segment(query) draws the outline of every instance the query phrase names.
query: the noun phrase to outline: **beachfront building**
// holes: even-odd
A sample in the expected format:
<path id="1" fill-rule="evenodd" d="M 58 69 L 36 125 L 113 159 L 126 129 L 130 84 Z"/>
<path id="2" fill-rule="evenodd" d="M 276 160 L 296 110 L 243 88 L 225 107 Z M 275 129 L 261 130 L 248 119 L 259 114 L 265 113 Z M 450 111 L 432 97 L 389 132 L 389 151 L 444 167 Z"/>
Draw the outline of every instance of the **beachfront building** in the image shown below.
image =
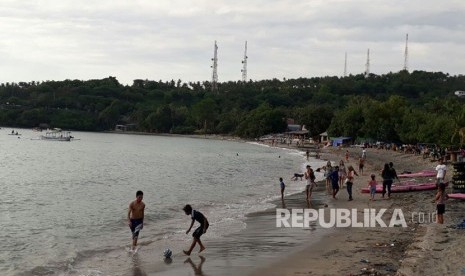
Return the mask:
<path id="1" fill-rule="evenodd" d="M 295 123 L 294 119 L 288 118 L 287 121 L 287 131 L 285 132 L 286 140 L 287 144 L 289 145 L 294 144 L 298 146 L 302 146 L 305 142 L 309 133 L 305 126 L 298 124 Z"/>
<path id="2" fill-rule="evenodd" d="M 319 136 L 320 137 L 319 142 L 325 144 L 327 144 L 329 141 L 329 137 L 327 132 L 322 132 L 324 133 L 320 133 Z"/>
<path id="3" fill-rule="evenodd" d="M 334 147 L 345 146 L 350 146 L 348 145 L 352 144 L 352 138 L 350 137 L 335 137 L 331 138 L 333 148 Z"/>

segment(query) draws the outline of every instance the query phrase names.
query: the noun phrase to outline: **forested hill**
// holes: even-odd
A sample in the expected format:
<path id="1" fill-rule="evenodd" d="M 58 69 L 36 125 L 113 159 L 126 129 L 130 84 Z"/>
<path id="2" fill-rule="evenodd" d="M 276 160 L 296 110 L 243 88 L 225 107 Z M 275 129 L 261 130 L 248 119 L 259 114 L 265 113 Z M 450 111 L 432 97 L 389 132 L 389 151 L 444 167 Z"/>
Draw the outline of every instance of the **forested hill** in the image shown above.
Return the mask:
<path id="1" fill-rule="evenodd" d="M 135 80 L 131 86 L 121 84 L 113 77 L 97 80 L 82 81 L 78 80 L 8 83 L 0 84 L 0 125 L 5 126 L 33 128 L 41 125 L 72 130 L 98 131 L 114 129 L 116 124 L 133 124 L 137 131 L 183 134 L 201 132 L 238 135 L 242 137 L 253 138 L 272 133 L 284 132 L 287 118 L 293 118 L 297 123 L 306 125 L 312 137 L 327 130 L 330 136 L 347 136 L 408 143 L 426 142 L 439 143 L 443 145 L 458 144 L 459 138 L 455 133 L 465 125 L 465 100 L 454 95 L 455 90 L 465 90 L 465 76 L 451 76 L 440 72 L 403 71 L 384 75 L 353 75 L 346 77 L 327 77 L 239 82 L 218 83 L 218 91 L 212 91 L 210 82 L 195 82 L 185 83 L 180 80 L 168 82 L 145 80 Z"/>

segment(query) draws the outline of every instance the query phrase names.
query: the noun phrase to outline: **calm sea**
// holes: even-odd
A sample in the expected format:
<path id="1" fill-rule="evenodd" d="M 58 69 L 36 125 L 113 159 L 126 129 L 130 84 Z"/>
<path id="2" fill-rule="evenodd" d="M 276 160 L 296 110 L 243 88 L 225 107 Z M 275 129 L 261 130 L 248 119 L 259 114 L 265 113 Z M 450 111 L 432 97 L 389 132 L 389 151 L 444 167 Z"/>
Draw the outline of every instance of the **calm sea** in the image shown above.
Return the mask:
<path id="1" fill-rule="evenodd" d="M 282 176 L 287 184 L 295 171 L 303 171 L 305 160 L 301 152 L 269 147 L 252 143 L 173 137 L 72 132 L 78 140 L 67 142 L 56 142 L 36 140 L 41 133 L 23 129 L 16 129 L 22 136 L 8 135 L 12 129 L 1 128 L 0 132 L 1 170 L 0 199 L 0 275 L 124 275 L 125 260 L 131 240 L 130 232 L 126 222 L 128 204 L 135 199 L 136 190 L 143 190 L 146 205 L 145 224 L 140 237 L 141 250 L 160 252 L 168 246 L 176 253 L 189 244 L 192 238 L 184 234 L 189 225 L 189 220 L 180 209 L 188 203 L 205 214 L 211 223 L 208 239 L 217 239 L 245 228 L 245 214 L 274 206 L 269 202 L 279 196 L 278 178 Z M 287 194 L 303 191 L 304 185 L 287 185 Z M 318 166 L 320 161 L 314 160 L 313 165 Z"/>

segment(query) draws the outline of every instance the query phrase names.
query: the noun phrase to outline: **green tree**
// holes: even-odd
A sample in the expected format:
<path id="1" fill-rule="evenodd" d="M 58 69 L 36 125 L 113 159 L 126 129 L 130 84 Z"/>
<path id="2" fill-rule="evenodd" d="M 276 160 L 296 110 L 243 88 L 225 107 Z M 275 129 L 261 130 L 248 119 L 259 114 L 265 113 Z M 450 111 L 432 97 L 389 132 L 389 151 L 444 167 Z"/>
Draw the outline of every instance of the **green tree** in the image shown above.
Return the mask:
<path id="1" fill-rule="evenodd" d="M 304 125 L 309 132 L 312 137 L 316 137 L 321 133 L 326 131 L 330 125 L 333 116 L 333 112 L 331 108 L 327 106 L 316 105 L 311 105 L 301 108 L 297 108 L 293 113 L 292 117 L 294 117 L 299 123 Z"/>
<path id="2" fill-rule="evenodd" d="M 275 133 L 279 133 L 285 131 L 287 124 L 285 121 L 285 114 L 279 111 L 272 109 L 268 104 L 264 103 L 258 107 L 247 114 L 243 120 L 239 125 L 237 130 L 237 134 L 242 137 L 251 138 L 257 138 L 266 134 Z"/>
<path id="3" fill-rule="evenodd" d="M 208 131 L 208 129 L 212 130 L 214 127 L 214 123 L 217 118 L 218 114 L 218 108 L 216 102 L 211 98 L 206 98 L 193 105 L 192 110 L 193 118 L 194 116 L 198 129 L 204 129 L 204 131 Z"/>

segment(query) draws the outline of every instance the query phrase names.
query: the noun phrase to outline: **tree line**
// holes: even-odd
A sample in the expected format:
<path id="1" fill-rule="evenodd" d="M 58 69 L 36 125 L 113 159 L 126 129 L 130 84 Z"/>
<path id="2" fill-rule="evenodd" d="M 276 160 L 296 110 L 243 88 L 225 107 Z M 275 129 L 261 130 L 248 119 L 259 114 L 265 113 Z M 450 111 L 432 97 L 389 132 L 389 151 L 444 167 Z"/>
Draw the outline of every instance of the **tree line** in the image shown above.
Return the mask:
<path id="1" fill-rule="evenodd" d="M 465 100 L 454 95 L 454 90 L 465 90 L 465 75 L 452 76 L 441 72 L 401 71 L 382 75 L 352 75 L 345 77 L 318 77 L 278 80 L 278 79 L 242 82 L 228 82 L 218 83 L 216 91 L 212 91 L 212 84 L 208 81 L 198 82 L 134 80 L 132 85 L 121 85 L 114 76 L 98 80 L 76 80 L 6 83 L 0 84 L 0 124 L 4 126 L 32 128 L 45 125 L 73 130 L 98 131 L 114 129 L 116 124 L 133 124 L 136 130 L 144 132 L 185 134 L 202 133 L 235 135 L 245 138 L 256 138 L 267 134 L 287 131 L 286 118 L 292 118 L 298 123 L 306 126 L 311 136 L 316 137 L 326 130 L 330 136 L 348 136 L 363 140 L 405 143 L 435 143 L 443 145 L 458 145 L 460 129 L 465 127 Z"/>

